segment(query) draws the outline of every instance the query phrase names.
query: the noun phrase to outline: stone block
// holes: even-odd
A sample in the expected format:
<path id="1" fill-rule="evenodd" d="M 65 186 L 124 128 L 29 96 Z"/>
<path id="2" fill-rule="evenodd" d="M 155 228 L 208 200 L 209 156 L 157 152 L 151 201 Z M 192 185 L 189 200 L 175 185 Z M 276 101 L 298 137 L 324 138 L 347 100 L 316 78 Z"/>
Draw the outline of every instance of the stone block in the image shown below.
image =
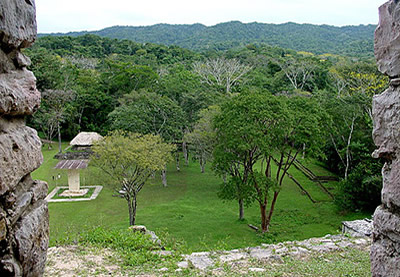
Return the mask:
<path id="1" fill-rule="evenodd" d="M 13 61 L 10 56 L 5 53 L 4 51 L 0 49 L 0 73 L 8 73 L 12 71 L 17 69 L 13 62 Z"/>
<path id="2" fill-rule="evenodd" d="M 21 48 L 25 48 L 31 45 L 36 40 L 37 29 L 35 5 L 35 0 L 8 0 L 4 1 L 0 1 L 0 33 L 1 43 L 12 49 Z"/>
<path id="3" fill-rule="evenodd" d="M 400 242 L 400 216 L 392 213 L 381 206 L 376 209 L 376 210 L 374 214 L 374 231 L 376 234 L 380 234 L 388 238 L 393 241 L 397 241 Z"/>
<path id="4" fill-rule="evenodd" d="M 32 200 L 32 196 L 33 196 L 32 192 L 25 192 L 25 193 L 18 195 L 18 197 L 12 206 L 7 210 L 11 224 L 14 225 L 14 224 L 20 217 L 30 205 Z"/>
<path id="5" fill-rule="evenodd" d="M 376 241 L 372 244 L 371 249 L 371 269 L 373 277 L 400 277 L 400 254 L 398 249 L 396 250 L 400 245 L 395 245 L 392 241 L 383 238 Z"/>
<path id="6" fill-rule="evenodd" d="M 45 199 L 47 195 L 48 191 L 48 184 L 45 182 L 37 180 L 35 180 L 33 185 L 31 189 L 29 190 L 31 191 L 33 195 L 32 200 L 32 204 L 36 203 L 38 201 Z"/>
<path id="7" fill-rule="evenodd" d="M 0 74 L 0 114 L 13 115 L 31 115 L 39 108 L 40 102 L 40 92 L 36 88 L 36 79 L 33 73 L 24 68 L 24 69 L 17 70 L 7 73 Z"/>
<path id="8" fill-rule="evenodd" d="M 396 159 L 391 163 L 386 163 L 383 168 L 382 173 L 383 178 L 382 197 L 382 203 L 391 208 L 400 207 L 400 160 Z"/>
<path id="9" fill-rule="evenodd" d="M 375 32 L 375 54 L 377 61 L 378 67 L 381 72 L 390 76 L 395 77 L 400 75 L 400 32 L 398 31 L 400 28 L 400 2 L 391 0 L 385 3 L 379 9 L 379 24 Z"/>
<path id="10" fill-rule="evenodd" d="M 27 127 L 20 127 L 12 132 L 6 133 L 0 133 L 0 195 L 3 195 L 7 191 L 13 190 L 21 180 L 24 177 L 39 167 L 43 161 L 43 157 L 41 151 L 41 142 L 34 129 Z"/>
<path id="11" fill-rule="evenodd" d="M 22 265 L 24 276 L 42 276 L 46 259 L 46 252 L 48 247 L 49 237 L 49 230 L 48 213 L 47 202 L 43 201 L 39 201 L 30 211 L 25 213 L 23 217 L 17 222 L 15 232 L 15 239 L 18 258 Z"/>
<path id="12" fill-rule="evenodd" d="M 373 101 L 372 113 L 374 118 L 373 135 L 374 144 L 379 148 L 374 152 L 373 156 L 377 158 L 380 157 L 384 157 L 388 159 L 392 159 L 392 155 L 398 151 L 400 138 L 400 129 L 397 127 L 400 126 L 400 90 L 398 89 L 390 88 L 381 94 L 374 96 Z"/>

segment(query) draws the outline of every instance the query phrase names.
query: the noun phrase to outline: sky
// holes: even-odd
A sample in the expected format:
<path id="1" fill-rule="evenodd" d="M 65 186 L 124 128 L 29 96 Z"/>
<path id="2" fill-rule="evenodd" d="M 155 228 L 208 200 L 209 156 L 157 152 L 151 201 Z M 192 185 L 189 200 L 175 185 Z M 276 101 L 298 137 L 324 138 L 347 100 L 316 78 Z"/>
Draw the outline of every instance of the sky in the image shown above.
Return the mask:
<path id="1" fill-rule="evenodd" d="M 159 23 L 180 24 L 188 24 L 199 23 L 210 26 L 223 22 L 238 20 L 244 23 L 254 22 L 267 23 L 282 23 L 289 22 L 333 25 L 338 26 L 368 24 L 378 24 L 378 7 L 386 1 L 384 0 L 260 0 L 126 0 L 36 0 L 38 31 L 40 33 L 99 30 L 108 27 L 118 25 L 145 26 Z"/>

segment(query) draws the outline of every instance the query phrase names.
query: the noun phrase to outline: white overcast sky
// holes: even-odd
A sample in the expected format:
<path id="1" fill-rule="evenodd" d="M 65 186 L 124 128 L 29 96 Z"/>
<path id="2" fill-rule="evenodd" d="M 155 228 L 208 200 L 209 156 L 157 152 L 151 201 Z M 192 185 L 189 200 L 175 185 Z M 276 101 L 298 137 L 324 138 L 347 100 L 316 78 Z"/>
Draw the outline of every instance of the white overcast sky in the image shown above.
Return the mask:
<path id="1" fill-rule="evenodd" d="M 146 26 L 159 23 L 182 24 L 202 23 L 208 26 L 227 21 L 238 20 L 243 22 L 282 23 L 288 22 L 337 25 L 338 26 L 366 24 L 378 24 L 378 8 L 386 0 L 195 0 L 66 0 L 36 0 L 38 28 L 38 33 L 96 30 L 116 25 Z"/>

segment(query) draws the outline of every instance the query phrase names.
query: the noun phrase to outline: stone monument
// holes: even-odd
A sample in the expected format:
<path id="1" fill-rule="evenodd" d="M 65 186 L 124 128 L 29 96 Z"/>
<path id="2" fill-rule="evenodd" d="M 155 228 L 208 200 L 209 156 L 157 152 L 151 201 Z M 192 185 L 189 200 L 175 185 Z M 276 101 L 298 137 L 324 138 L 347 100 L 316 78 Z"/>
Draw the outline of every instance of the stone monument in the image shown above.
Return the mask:
<path id="1" fill-rule="evenodd" d="M 32 72 L 28 71 L 26 67 L 30 64 L 30 60 L 20 50 L 29 46 L 36 40 L 35 0 L 1 0 L 0 5 L 0 246 L 0 276 L 42 276 L 44 269 L 49 236 L 48 210 L 47 203 L 44 199 L 47 193 L 47 183 L 33 180 L 29 174 L 41 165 L 43 158 L 41 152 L 41 143 L 36 131 L 25 125 L 25 116 L 30 115 L 40 106 L 40 94 L 36 87 L 36 80 Z"/>
<path id="2" fill-rule="evenodd" d="M 373 243 L 371 247 L 371 262 L 372 276 L 400 276 L 400 5 L 399 0 L 391 0 L 382 5 L 379 9 L 379 25 L 375 32 L 375 54 L 379 70 L 383 73 L 389 76 L 390 80 L 389 88 L 381 94 L 374 97 L 373 102 L 373 117 L 374 121 L 373 138 L 377 148 L 372 155 L 377 158 L 382 158 L 386 161 L 382 171 L 383 176 L 382 205 L 377 208 L 374 215 L 374 220 Z"/>

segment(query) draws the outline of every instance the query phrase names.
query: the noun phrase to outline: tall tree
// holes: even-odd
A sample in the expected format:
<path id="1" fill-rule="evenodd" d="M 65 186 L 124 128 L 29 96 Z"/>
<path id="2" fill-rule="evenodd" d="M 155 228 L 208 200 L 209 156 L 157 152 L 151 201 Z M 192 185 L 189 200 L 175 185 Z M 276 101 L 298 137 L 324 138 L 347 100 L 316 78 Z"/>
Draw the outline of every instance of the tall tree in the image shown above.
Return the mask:
<path id="1" fill-rule="evenodd" d="M 238 84 L 239 80 L 243 79 L 244 75 L 249 72 L 252 68 L 250 66 L 242 64 L 241 62 L 236 59 L 227 59 L 220 57 L 213 59 L 209 59 L 203 63 L 204 62 L 197 62 L 193 63 L 193 68 L 194 72 L 198 74 L 202 79 L 206 83 L 211 86 L 216 85 L 224 88 L 225 92 L 230 95 L 232 87 Z"/>
<path id="2" fill-rule="evenodd" d="M 247 93 L 231 99 L 228 103 L 222 106 L 221 114 L 216 118 L 217 142 L 214 153 L 214 164 L 217 172 L 227 172 L 231 177 L 231 182 L 227 183 L 235 186 L 235 192 L 241 206 L 245 200 L 252 201 L 257 201 L 260 207 L 262 231 L 267 233 L 276 204 L 286 174 L 300 151 L 303 151 L 303 145 L 307 145 L 307 151 L 317 153 L 323 144 L 323 134 L 322 121 L 323 113 L 316 102 L 310 99 L 299 97 L 288 98 L 284 97 L 277 97 L 264 93 Z M 271 168 L 274 161 L 278 167 L 273 175 Z M 258 162 L 262 162 L 261 168 L 255 166 Z"/>
<path id="3" fill-rule="evenodd" d="M 192 149 L 195 154 L 196 159 L 198 160 L 200 164 L 201 172 L 204 173 L 206 163 L 211 160 L 216 138 L 216 132 L 213 125 L 213 119 L 219 114 L 220 110 L 220 106 L 211 106 L 208 108 L 200 111 L 199 116 L 199 120 L 195 124 L 192 132 L 185 134 L 184 141 L 188 143 L 190 149 Z"/>
<path id="4" fill-rule="evenodd" d="M 49 141 L 54 137 L 54 132 L 57 131 L 58 137 L 58 143 L 59 153 L 63 152 L 62 151 L 61 140 L 61 124 L 69 118 L 70 114 L 70 110 L 71 106 L 70 103 L 75 96 L 75 92 L 71 91 L 55 90 L 46 90 L 42 92 L 42 103 L 40 108 L 34 116 L 34 122 L 39 125 L 41 130 L 43 131 Z"/>
<path id="5" fill-rule="evenodd" d="M 137 196 L 149 177 L 156 171 L 162 170 L 171 159 L 171 152 L 175 150 L 175 146 L 163 142 L 161 137 L 149 134 L 145 135 L 134 133 L 118 131 L 114 131 L 93 145 L 93 154 L 91 158 L 91 164 L 99 168 L 105 173 L 115 180 L 114 188 L 117 193 L 127 201 L 129 210 L 129 225 L 135 225 L 137 203 Z"/>
<path id="6" fill-rule="evenodd" d="M 120 105 L 108 116 L 111 123 L 111 129 L 118 130 L 118 129 L 146 134 L 160 135 L 166 142 L 174 143 L 182 141 L 183 135 L 183 131 L 182 126 L 186 126 L 184 113 L 180 107 L 173 101 L 167 97 L 158 95 L 158 94 L 143 91 L 138 93 L 136 92 L 126 95 L 120 100 Z M 165 168 L 162 172 L 163 185 L 167 187 L 166 170 Z"/>

